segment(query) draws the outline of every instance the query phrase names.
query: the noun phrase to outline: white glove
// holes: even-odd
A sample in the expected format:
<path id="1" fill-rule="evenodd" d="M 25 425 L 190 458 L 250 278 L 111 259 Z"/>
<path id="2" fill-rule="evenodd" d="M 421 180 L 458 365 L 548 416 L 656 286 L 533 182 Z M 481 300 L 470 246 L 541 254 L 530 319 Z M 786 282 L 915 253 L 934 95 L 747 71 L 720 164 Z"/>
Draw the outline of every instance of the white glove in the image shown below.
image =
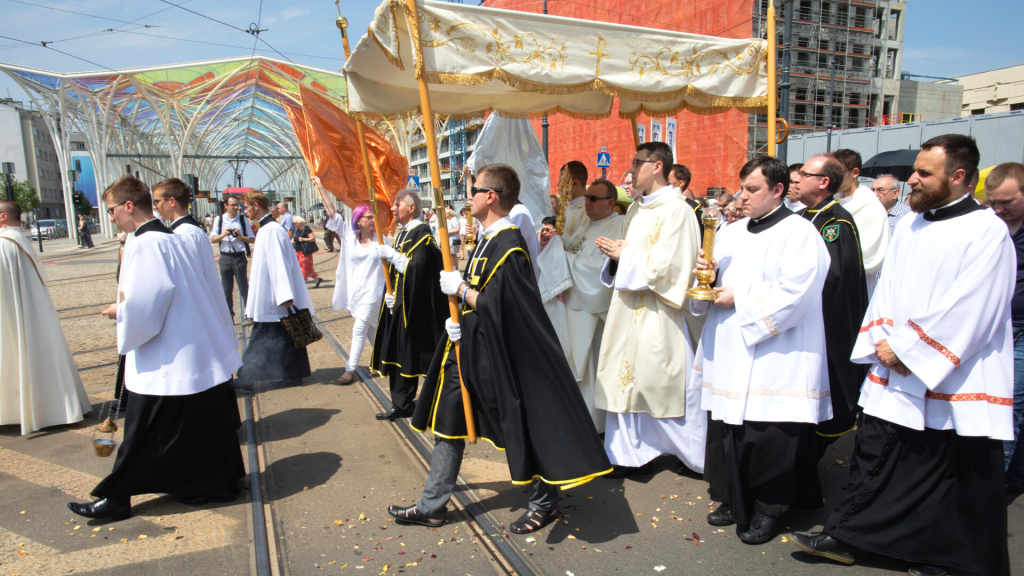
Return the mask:
<path id="1" fill-rule="evenodd" d="M 393 310 L 395 302 L 395 297 L 389 294 L 385 294 L 384 299 L 385 303 L 389 310 Z"/>
<path id="2" fill-rule="evenodd" d="M 441 271 L 440 274 L 440 284 L 442 292 L 447 295 L 457 295 L 458 290 L 463 281 L 463 279 L 460 272 L 456 271 L 449 272 Z"/>
<path id="3" fill-rule="evenodd" d="M 451 318 L 447 318 L 445 324 L 446 330 L 448 334 L 449 338 L 453 343 L 459 341 L 461 338 L 461 328 L 460 324 L 453 322 Z"/>
<path id="4" fill-rule="evenodd" d="M 376 247 L 377 254 L 379 258 L 384 259 L 391 260 L 397 253 L 392 247 L 386 244 L 377 244 Z"/>

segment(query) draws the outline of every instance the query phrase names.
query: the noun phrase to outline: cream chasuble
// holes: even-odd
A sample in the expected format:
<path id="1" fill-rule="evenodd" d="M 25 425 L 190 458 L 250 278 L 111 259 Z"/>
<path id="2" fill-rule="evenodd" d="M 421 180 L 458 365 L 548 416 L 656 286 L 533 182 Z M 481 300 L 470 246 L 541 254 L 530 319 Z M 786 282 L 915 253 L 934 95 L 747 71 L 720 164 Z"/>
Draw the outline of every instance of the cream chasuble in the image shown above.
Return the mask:
<path id="1" fill-rule="evenodd" d="M 877 273 L 882 267 L 887 252 L 890 239 L 888 212 L 869 187 L 861 184 L 850 197 L 835 196 L 842 206 L 852 214 L 856 225 L 860 242 L 867 282 L 869 297 L 875 289 Z"/>
<path id="2" fill-rule="evenodd" d="M 21 424 L 21 434 L 28 434 L 45 427 L 79 422 L 91 408 L 59 319 L 46 285 L 46 272 L 34 253 L 28 240 L 18 227 L 2 227 L 0 231 L 0 352 L 0 425 Z"/>
<path id="3" fill-rule="evenodd" d="M 585 197 L 581 197 L 571 200 L 569 208 L 565 211 L 564 225 L 561 237 L 566 250 L 572 252 L 580 251 L 586 230 L 591 224 L 591 222 L 585 211 Z"/>
<path id="4" fill-rule="evenodd" d="M 613 289 L 601 283 L 601 270 L 606 258 L 597 247 L 596 240 L 601 237 L 617 240 L 621 239 L 622 227 L 621 223 L 622 217 L 614 213 L 600 221 L 592 222 L 579 237 L 578 248 L 575 252 L 565 249 L 563 253 L 572 278 L 573 286 L 564 292 L 565 308 L 568 330 L 567 334 L 569 351 L 567 358 L 599 432 L 604 431 L 605 415 L 594 407 L 594 385 L 604 323 L 612 296 Z"/>
<path id="5" fill-rule="evenodd" d="M 600 353 L 594 407 L 614 413 L 647 413 L 656 418 L 675 418 L 686 414 L 686 386 L 689 369 L 684 352 L 699 334 L 701 322 L 684 309 L 685 293 L 690 284 L 699 244 L 696 216 L 678 189 L 667 186 L 643 199 L 625 234 L 626 247 L 617 265 L 614 280 L 615 291 L 610 302 Z M 607 260 L 602 277 L 606 284 L 611 285 L 611 261 Z"/>
<path id="6" fill-rule="evenodd" d="M 825 345 L 825 333 L 821 306 L 822 290 L 831 260 L 821 237 L 810 222 L 781 206 L 762 220 L 782 218 L 768 228 L 755 234 L 747 229 L 751 219 L 743 219 L 728 226 L 716 242 L 714 257 L 720 262 L 716 286 L 733 286 L 736 306 L 728 308 L 714 306 L 709 302 L 690 301 L 694 311 L 709 311 L 695 358 L 692 377 L 703 379 L 702 408 L 710 412 L 710 417 L 737 426 L 745 421 L 818 423 L 832 418 Z"/>
<path id="7" fill-rule="evenodd" d="M 900 220 L 852 354 L 853 362 L 873 364 L 858 399 L 865 413 L 913 429 L 955 429 L 960 436 L 985 436 L 1000 440 L 1013 440 L 1014 367 L 1011 304 L 1015 286 L 1016 254 L 1005 224 L 989 210 L 981 209 L 970 197 L 954 208 L 962 212 L 950 218 L 931 222 L 920 214 Z M 878 364 L 874 343 L 885 338 L 896 355 L 913 373 L 906 378 Z"/>

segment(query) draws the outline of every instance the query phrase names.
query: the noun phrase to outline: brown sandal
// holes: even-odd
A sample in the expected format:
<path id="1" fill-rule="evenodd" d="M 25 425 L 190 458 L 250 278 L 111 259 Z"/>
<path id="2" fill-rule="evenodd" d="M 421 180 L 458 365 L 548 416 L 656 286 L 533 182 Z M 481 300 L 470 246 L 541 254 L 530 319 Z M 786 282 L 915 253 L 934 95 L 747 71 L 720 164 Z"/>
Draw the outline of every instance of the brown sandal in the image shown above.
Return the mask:
<path id="1" fill-rule="evenodd" d="M 349 385 L 353 383 L 355 379 L 355 372 L 347 371 L 337 380 L 337 384 L 342 385 Z"/>
<path id="2" fill-rule="evenodd" d="M 534 532 L 540 529 L 550 522 L 554 517 L 554 512 L 549 512 L 534 510 L 528 510 L 516 521 L 510 524 L 510 531 L 516 534 L 526 534 Z"/>

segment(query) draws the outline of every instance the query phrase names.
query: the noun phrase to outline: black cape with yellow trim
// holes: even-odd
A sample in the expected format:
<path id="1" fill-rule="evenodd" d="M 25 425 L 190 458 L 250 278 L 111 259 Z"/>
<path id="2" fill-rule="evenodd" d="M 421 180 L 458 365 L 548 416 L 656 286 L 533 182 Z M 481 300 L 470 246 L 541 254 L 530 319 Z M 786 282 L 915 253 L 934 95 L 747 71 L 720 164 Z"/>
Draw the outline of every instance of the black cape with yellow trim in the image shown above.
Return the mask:
<path id="1" fill-rule="evenodd" d="M 703 209 L 700 203 L 695 200 L 689 198 L 685 198 L 685 202 L 692 208 L 697 219 L 699 230 L 699 241 L 702 246 L 703 243 L 704 236 Z"/>
<path id="2" fill-rule="evenodd" d="M 405 273 L 400 273 L 389 262 L 388 273 L 395 291 L 395 306 L 390 311 L 382 299 L 370 368 L 384 374 L 389 366 L 397 366 L 401 375 L 408 377 L 424 376 L 429 366 L 438 342 L 445 333 L 444 322 L 449 316 L 447 299 L 440 289 L 438 279 L 443 267 L 442 255 L 428 225 L 422 223 L 399 233 L 395 241 L 394 249 L 409 258 Z"/>
<path id="3" fill-rule="evenodd" d="M 462 375 L 471 399 L 478 436 L 505 450 L 513 483 L 528 484 L 535 478 L 569 489 L 611 471 L 611 466 L 552 325 L 544 309 L 523 236 L 517 228 L 509 226 L 482 240 L 472 254 L 464 278 L 478 294 L 476 310 L 465 308 L 461 318 L 461 357 Z M 413 428 L 447 438 L 465 438 L 467 434 L 455 350 L 447 336 L 438 347 L 426 378 L 412 419 Z"/>
<path id="4" fill-rule="evenodd" d="M 822 308 L 826 338 L 827 361 L 834 417 L 818 426 L 818 433 L 824 436 L 840 435 L 852 430 L 856 419 L 860 389 L 871 366 L 851 362 L 850 358 L 857 335 L 868 306 L 869 301 L 858 231 L 852 215 L 830 196 L 812 208 L 801 211 L 802 216 L 813 223 L 826 245 L 831 261 L 823 289 Z"/>

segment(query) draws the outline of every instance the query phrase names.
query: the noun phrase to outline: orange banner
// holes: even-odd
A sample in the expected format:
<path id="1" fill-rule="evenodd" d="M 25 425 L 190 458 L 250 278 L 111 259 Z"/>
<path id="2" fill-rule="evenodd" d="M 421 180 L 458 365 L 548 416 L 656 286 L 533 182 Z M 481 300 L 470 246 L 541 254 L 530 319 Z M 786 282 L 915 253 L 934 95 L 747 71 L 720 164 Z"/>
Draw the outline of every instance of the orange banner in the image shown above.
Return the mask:
<path id="1" fill-rule="evenodd" d="M 368 203 L 369 199 L 355 121 L 328 99 L 302 85 L 300 86 L 301 108 L 282 101 L 288 114 L 304 157 L 312 173 L 320 178 L 325 189 L 351 208 Z M 378 216 L 386 235 L 393 229 L 393 216 L 391 208 L 395 194 L 406 186 L 409 162 L 396 152 L 385 138 L 364 124 L 363 130 L 366 140 Z"/>

